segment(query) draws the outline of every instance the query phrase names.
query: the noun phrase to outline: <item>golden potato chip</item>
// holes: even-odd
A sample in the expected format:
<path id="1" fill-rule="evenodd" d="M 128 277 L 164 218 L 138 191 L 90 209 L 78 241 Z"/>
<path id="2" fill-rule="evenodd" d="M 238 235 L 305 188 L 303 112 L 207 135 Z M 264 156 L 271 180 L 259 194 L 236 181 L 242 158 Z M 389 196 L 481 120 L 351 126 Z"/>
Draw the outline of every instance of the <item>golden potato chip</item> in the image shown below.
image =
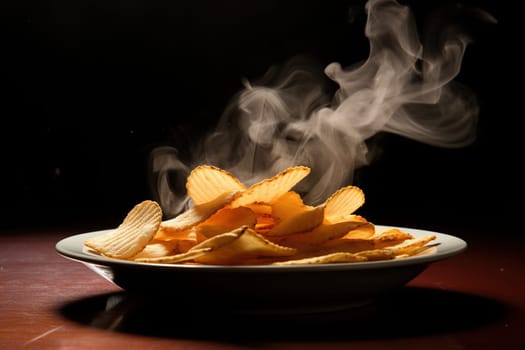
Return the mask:
<path id="1" fill-rule="evenodd" d="M 232 207 L 245 206 L 255 203 L 269 203 L 290 190 L 305 177 L 310 173 L 311 169 L 304 166 L 298 166 L 294 167 L 291 167 L 284 170 L 271 178 L 268 178 L 254 184 L 244 191 L 236 198 L 232 202 Z"/>
<path id="2" fill-rule="evenodd" d="M 263 234 L 265 234 L 272 229 L 275 225 L 275 221 L 272 215 L 260 215 L 258 216 L 257 217 L 257 222 L 255 226 L 256 233 L 257 232 Z"/>
<path id="3" fill-rule="evenodd" d="M 347 252 L 359 254 L 363 251 L 363 254 L 375 254 L 374 260 L 378 260 L 382 257 L 385 259 L 393 258 L 397 253 L 392 249 L 387 249 L 385 248 L 398 246 L 402 242 L 408 239 L 412 239 L 414 236 L 396 229 L 390 229 L 372 236 L 374 237 L 358 238 L 349 238 L 348 234 L 342 237 L 329 240 L 319 245 L 315 245 L 313 249 L 307 250 L 308 254 L 316 253 L 320 253 L 324 254 L 336 252 Z M 371 225 L 364 225 L 364 227 L 374 227 Z M 362 227 L 359 227 L 355 230 L 358 230 Z M 421 244 L 421 242 L 415 244 Z"/>
<path id="4" fill-rule="evenodd" d="M 437 238 L 432 234 L 421 238 L 415 238 L 408 240 L 396 245 L 389 247 L 389 249 L 392 249 L 397 256 L 406 255 L 411 256 L 419 253 L 429 248 L 430 247 L 425 245 Z"/>
<path id="5" fill-rule="evenodd" d="M 202 222 L 209 218 L 213 214 L 228 204 L 234 199 L 238 192 L 234 191 L 230 192 L 224 192 L 217 197 L 210 201 L 193 207 L 173 218 L 161 222 L 160 230 L 165 231 L 167 234 L 178 231 L 185 230 Z"/>
<path id="6" fill-rule="evenodd" d="M 241 227 L 234 230 L 217 235 L 216 235 L 201 242 L 197 245 L 191 249 L 197 250 L 205 248 L 216 249 L 222 246 L 230 243 L 239 237 L 248 227 Z"/>
<path id="7" fill-rule="evenodd" d="M 199 243 L 202 242 L 208 238 L 197 231 L 196 228 L 193 228 L 188 231 L 187 235 L 183 238 L 178 239 L 175 241 L 177 244 L 177 251 L 181 253 L 183 253 L 189 250 Z"/>
<path id="8" fill-rule="evenodd" d="M 301 232 L 308 231 L 321 224 L 324 218 L 324 206 L 313 207 L 304 204 L 299 194 L 293 191 L 289 191 L 278 198 L 271 204 L 272 210 L 272 216 L 274 219 L 275 223 L 272 228 L 266 234 L 274 236 L 290 234 Z"/>
<path id="9" fill-rule="evenodd" d="M 196 227 L 192 227 L 186 230 L 171 232 L 167 232 L 160 229 L 154 237 L 154 241 L 168 242 L 174 245 L 173 253 L 180 253 L 185 252 L 197 244 L 209 238 L 199 233 L 196 229 Z"/>
<path id="10" fill-rule="evenodd" d="M 142 251 L 141 251 L 134 256 L 133 257 L 134 260 L 142 258 L 148 258 L 161 257 L 170 255 L 173 251 L 177 249 L 177 241 L 158 241 L 156 242 L 152 242 L 147 244 Z"/>
<path id="11" fill-rule="evenodd" d="M 430 253 L 434 252 L 437 244 L 433 245 L 429 245 L 415 246 L 406 248 L 403 252 L 396 255 L 395 258 L 398 259 L 405 258 L 417 255 L 422 255 L 422 253 L 427 251 Z"/>
<path id="12" fill-rule="evenodd" d="M 255 227 L 257 233 L 266 233 L 275 226 L 275 221 L 272 215 L 272 208 L 270 204 L 262 203 L 252 203 L 245 206 L 244 207 L 248 208 L 254 212 L 257 219 Z"/>
<path id="13" fill-rule="evenodd" d="M 394 246 L 408 239 L 412 239 L 413 236 L 398 229 L 394 228 L 382 231 L 381 233 L 374 233 L 375 229 L 375 225 L 369 224 L 360 226 L 352 230 L 340 238 L 331 239 L 320 246 L 320 249 L 324 250 L 328 249 L 332 251 L 338 250 L 348 252 L 353 252 L 385 248 L 385 247 Z"/>
<path id="14" fill-rule="evenodd" d="M 135 255 L 143 249 L 152 240 L 160 225 L 162 218 L 162 210 L 157 202 L 149 200 L 145 200 L 132 208 L 123 221 L 117 228 L 108 232 L 84 241 L 84 245 L 104 255 L 115 258 L 127 259 Z"/>
<path id="15" fill-rule="evenodd" d="M 345 219 L 349 221 L 354 221 L 361 222 L 365 224 L 352 229 L 343 236 L 343 238 L 352 239 L 368 239 L 374 237 L 375 233 L 375 225 L 366 221 L 363 217 L 356 215 L 352 214 Z"/>
<path id="16" fill-rule="evenodd" d="M 256 257 L 271 257 L 290 256 L 296 253 L 295 249 L 278 245 L 266 239 L 251 228 L 244 226 L 230 232 L 215 236 L 199 244 L 189 251 L 200 249 L 209 248 L 212 250 L 204 254 L 197 257 L 193 260 L 198 263 L 219 265 L 228 264 L 242 264 L 244 260 Z"/>
<path id="17" fill-rule="evenodd" d="M 415 238 L 410 234 L 402 231 L 396 228 L 392 228 L 384 231 L 378 234 L 373 238 L 374 244 L 376 248 L 380 248 L 397 245 L 407 240 Z"/>
<path id="18" fill-rule="evenodd" d="M 196 258 L 200 256 L 205 254 L 211 250 L 211 248 L 204 248 L 200 249 L 190 250 L 186 252 L 167 256 L 157 257 L 141 257 L 134 259 L 137 262 L 150 263 L 169 264 L 191 262 Z"/>
<path id="19" fill-rule="evenodd" d="M 304 258 L 291 260 L 273 262 L 272 265 L 280 265 L 282 266 L 291 265 L 328 264 L 333 263 L 337 263 L 360 262 L 367 261 L 366 257 L 351 253 L 339 252 L 318 256 Z"/>
<path id="20" fill-rule="evenodd" d="M 159 229 L 154 237 L 154 240 L 159 241 L 169 241 L 167 242 L 176 241 L 192 241 L 197 243 L 204 240 L 208 238 L 208 237 L 202 235 L 197 231 L 195 226 L 194 226 L 187 229 L 179 231 L 167 232 L 169 231 Z"/>
<path id="21" fill-rule="evenodd" d="M 331 253 L 340 252 L 356 253 L 362 251 L 371 250 L 375 249 L 373 240 L 369 239 L 354 239 L 340 238 L 336 238 L 327 241 L 323 243 L 310 248 L 307 252 L 311 255 L 312 253 L 323 254 L 327 254 Z"/>
<path id="22" fill-rule="evenodd" d="M 193 201 L 195 206 L 210 202 L 221 195 L 225 192 L 242 192 L 247 188 L 243 183 L 230 173 L 217 167 L 209 165 L 201 165 L 192 170 L 187 179 L 186 185 L 187 193 Z"/>
<path id="23" fill-rule="evenodd" d="M 223 208 L 219 210 L 210 217 L 196 227 L 198 233 L 209 238 L 210 237 L 223 233 L 231 231 L 242 226 L 245 226 L 255 228 L 257 221 L 257 216 L 252 210 L 246 207 L 238 207 L 236 208 Z"/>
<path id="24" fill-rule="evenodd" d="M 248 208 L 251 210 L 258 216 L 265 216 L 267 217 L 272 215 L 272 207 L 270 204 L 258 202 L 253 202 L 255 203 L 251 203 L 244 206 L 242 206 Z"/>
<path id="25" fill-rule="evenodd" d="M 364 194 L 362 190 L 355 186 L 348 186 L 340 189 L 330 196 L 325 202 L 325 216 L 328 220 L 332 220 L 332 218 L 343 217 L 352 214 L 365 203 Z"/>
<path id="26" fill-rule="evenodd" d="M 330 240 L 342 237 L 352 230 L 360 227 L 364 225 L 373 225 L 370 223 L 364 223 L 360 221 L 354 221 L 351 220 L 347 221 L 343 221 L 333 224 L 327 223 L 323 223 L 312 230 L 311 231 L 275 237 L 271 237 L 271 240 L 281 245 L 302 249 L 320 245 Z"/>
<path id="27" fill-rule="evenodd" d="M 324 209 L 321 205 L 317 207 L 311 207 L 301 212 L 294 213 L 295 215 L 288 217 L 281 216 L 281 221 L 268 230 L 267 235 L 272 236 L 279 236 L 303 232 L 311 230 L 320 225 L 323 221 L 324 213 Z"/>
<path id="28" fill-rule="evenodd" d="M 364 257 L 369 261 L 386 260 L 393 259 L 397 256 L 396 255 L 394 251 L 390 249 L 373 249 L 369 250 L 364 250 L 354 253 L 359 256 Z"/>

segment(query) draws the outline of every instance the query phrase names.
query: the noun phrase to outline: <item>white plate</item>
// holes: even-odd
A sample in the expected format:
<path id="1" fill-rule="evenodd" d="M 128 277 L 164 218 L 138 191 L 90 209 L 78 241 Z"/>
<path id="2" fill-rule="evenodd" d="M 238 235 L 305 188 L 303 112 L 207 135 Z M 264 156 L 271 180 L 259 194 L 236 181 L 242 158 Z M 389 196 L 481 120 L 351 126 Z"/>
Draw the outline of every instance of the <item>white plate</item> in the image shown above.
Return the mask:
<path id="1" fill-rule="evenodd" d="M 393 260 L 329 264 L 282 266 L 221 266 L 143 263 L 108 258 L 87 252 L 82 244 L 86 239 L 106 232 L 98 231 L 79 234 L 63 239 L 56 244 L 56 251 L 62 256 L 82 263 L 92 270 L 128 292 L 145 294 L 166 295 L 190 303 L 194 302 L 201 306 L 219 307 L 244 312 L 287 313 L 329 311 L 364 305 L 388 292 L 401 287 L 418 275 L 430 264 L 461 253 L 467 248 L 466 242 L 458 237 L 426 230 L 397 227 L 417 238 L 433 234 L 437 237 L 432 243 L 437 245 L 422 255 Z M 380 230 L 388 226 L 375 225 Z"/>

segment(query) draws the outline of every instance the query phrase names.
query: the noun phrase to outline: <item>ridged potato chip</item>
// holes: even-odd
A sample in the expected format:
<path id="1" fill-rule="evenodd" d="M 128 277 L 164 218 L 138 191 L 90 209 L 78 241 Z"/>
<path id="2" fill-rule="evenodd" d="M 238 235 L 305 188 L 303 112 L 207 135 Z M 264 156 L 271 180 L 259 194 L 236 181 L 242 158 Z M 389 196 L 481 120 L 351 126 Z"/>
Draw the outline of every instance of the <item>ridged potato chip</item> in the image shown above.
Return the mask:
<path id="1" fill-rule="evenodd" d="M 330 240 L 342 237 L 352 230 L 360 227 L 364 225 L 373 225 L 370 223 L 364 223 L 360 221 L 348 221 L 344 221 L 333 224 L 328 223 L 324 223 L 316 227 L 310 231 L 275 237 L 270 238 L 280 245 L 292 247 L 299 249 L 309 249 L 312 247 L 318 246 Z"/>
<path id="2" fill-rule="evenodd" d="M 409 256 L 413 255 L 418 254 L 431 247 L 426 245 L 437 237 L 434 235 L 430 235 L 420 238 L 415 238 L 408 240 L 396 245 L 389 247 L 389 249 L 392 249 L 398 257 L 405 256 Z"/>
<path id="3" fill-rule="evenodd" d="M 337 263 L 360 262 L 367 261 L 366 257 L 351 253 L 339 252 L 329 254 L 305 258 L 274 262 L 273 265 L 279 265 L 283 266 L 292 265 L 300 265 L 323 264 Z"/>
<path id="4" fill-rule="evenodd" d="M 290 190 L 305 177 L 310 173 L 311 169 L 304 166 L 298 166 L 294 167 L 291 167 L 284 170 L 271 178 L 268 178 L 254 184 L 240 194 L 232 203 L 232 207 L 242 206 L 246 206 L 253 203 L 271 203 L 276 198 L 281 196 Z"/>
<path id="5" fill-rule="evenodd" d="M 359 188 L 355 186 L 347 186 L 342 188 L 341 188 L 330 196 L 325 202 L 325 218 L 329 220 L 333 220 L 339 217 L 345 217 L 353 213 L 365 203 L 365 197 L 363 191 Z"/>
<path id="6" fill-rule="evenodd" d="M 212 249 L 208 248 L 190 250 L 184 253 L 180 253 L 172 255 L 165 256 L 159 257 L 141 257 L 134 259 L 136 262 L 149 263 L 165 264 L 184 263 L 190 262 L 202 255 L 207 253 Z"/>
<path id="7" fill-rule="evenodd" d="M 227 171 L 211 165 L 202 165 L 193 169 L 187 178 L 186 187 L 188 195 L 193 200 L 194 205 L 198 205 L 210 202 L 221 195 L 225 192 L 243 192 L 247 187 L 237 178 Z"/>
<path id="8" fill-rule="evenodd" d="M 171 255 L 173 251 L 177 249 L 177 241 L 158 241 L 156 242 L 152 242 L 147 244 L 144 249 L 134 256 L 133 255 L 133 260 L 145 258 L 150 258 L 161 257 Z"/>
<path id="9" fill-rule="evenodd" d="M 231 232 L 216 236 L 192 248 L 192 250 L 210 248 L 210 251 L 195 258 L 194 261 L 198 263 L 220 265 L 242 264 L 247 259 L 251 259 L 257 257 L 275 257 L 290 256 L 295 254 L 296 250 L 292 248 L 278 245 L 266 239 L 247 226 L 244 226 Z"/>
<path id="10" fill-rule="evenodd" d="M 372 234 L 372 237 L 358 238 L 348 237 L 348 234 L 342 237 L 329 240 L 318 246 L 318 250 L 323 253 L 342 252 L 347 252 L 356 253 L 362 251 L 366 251 L 379 250 L 383 248 L 394 246 L 399 244 L 406 240 L 412 239 L 414 236 L 396 229 L 392 229 L 376 235 Z M 373 229 L 373 225 L 364 225 L 363 227 L 368 227 Z M 359 230 L 361 227 L 360 227 L 355 230 Z"/>
<path id="11" fill-rule="evenodd" d="M 271 205 L 263 203 L 252 203 L 243 207 L 251 209 L 256 216 L 257 221 L 255 226 L 256 232 L 264 234 L 266 233 L 274 227 L 276 223 L 274 218 L 272 214 L 272 209 Z"/>
<path id="12" fill-rule="evenodd" d="M 94 237 L 85 241 L 84 245 L 104 255 L 115 258 L 127 259 L 135 255 L 143 249 L 152 240 L 160 225 L 162 218 L 162 210 L 157 202 L 149 200 L 145 200 L 134 207 L 127 215 L 121 224 L 115 229 L 99 236 Z"/>
<path id="13" fill-rule="evenodd" d="M 364 257 L 369 261 L 383 260 L 387 260 L 396 258 L 396 255 L 394 251 L 390 249 L 372 249 L 368 250 L 364 250 L 354 253 L 359 256 Z"/>
<path id="14" fill-rule="evenodd" d="M 351 230 L 344 235 L 343 238 L 352 239 L 368 239 L 373 238 L 376 232 L 375 227 L 372 223 L 367 222 L 364 218 L 358 215 L 352 214 L 345 218 L 348 221 L 356 221 L 361 222 L 365 224 L 357 227 Z M 339 218 L 342 220 L 343 218 Z"/>
<path id="15" fill-rule="evenodd" d="M 304 204 L 299 194 L 295 192 L 289 191 L 278 198 L 271 204 L 272 212 L 272 216 L 275 222 L 272 228 L 268 230 L 267 234 L 270 236 L 275 236 L 286 235 L 301 232 L 309 231 L 322 223 L 324 218 L 324 206 L 313 207 Z"/>
<path id="16" fill-rule="evenodd" d="M 185 230 L 202 222 L 209 218 L 213 214 L 228 204 L 234 199 L 238 192 L 234 191 L 229 192 L 223 192 L 217 197 L 210 201 L 193 207 L 171 219 L 166 220 L 161 222 L 160 229 L 164 231 L 168 234 L 174 232 Z"/>
<path id="17" fill-rule="evenodd" d="M 373 237 L 373 240 L 375 248 L 380 248 L 398 245 L 407 240 L 410 240 L 414 238 L 412 235 L 395 228 L 389 229 L 379 233 Z"/>
<path id="18" fill-rule="evenodd" d="M 244 207 L 238 207 L 236 208 L 223 208 L 219 210 L 203 222 L 196 226 L 196 231 L 200 234 L 208 238 L 223 233 L 228 232 L 240 227 L 245 226 L 255 228 L 257 221 L 257 216 L 251 209 Z"/>

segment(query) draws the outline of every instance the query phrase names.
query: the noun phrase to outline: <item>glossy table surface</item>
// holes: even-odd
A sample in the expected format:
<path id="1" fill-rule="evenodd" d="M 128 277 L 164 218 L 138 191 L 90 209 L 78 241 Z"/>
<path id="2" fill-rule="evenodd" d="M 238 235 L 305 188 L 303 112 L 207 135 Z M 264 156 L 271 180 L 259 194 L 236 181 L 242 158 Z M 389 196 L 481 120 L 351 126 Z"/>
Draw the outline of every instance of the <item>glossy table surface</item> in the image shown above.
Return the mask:
<path id="1" fill-rule="evenodd" d="M 82 264 L 56 254 L 55 244 L 61 239 L 84 231 L 77 229 L 7 231 L 0 235 L 0 349 L 179 349 L 236 349 L 259 348 L 282 349 L 524 349 L 525 311 L 525 260 L 523 252 L 524 239 L 517 235 L 500 237 L 463 230 L 446 232 L 468 241 L 468 249 L 459 255 L 432 264 L 403 288 L 388 297 L 362 309 L 310 315 L 283 315 L 270 319 L 250 315 L 232 319 L 184 306 L 184 300 L 158 300 L 154 303 L 129 295 Z"/>

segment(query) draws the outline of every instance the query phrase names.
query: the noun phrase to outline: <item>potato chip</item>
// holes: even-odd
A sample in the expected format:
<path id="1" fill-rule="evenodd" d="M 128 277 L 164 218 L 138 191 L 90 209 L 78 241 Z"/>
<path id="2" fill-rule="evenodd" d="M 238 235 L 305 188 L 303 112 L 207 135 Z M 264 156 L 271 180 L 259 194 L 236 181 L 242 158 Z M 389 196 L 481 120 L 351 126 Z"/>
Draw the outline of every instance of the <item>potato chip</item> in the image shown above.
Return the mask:
<path id="1" fill-rule="evenodd" d="M 318 250 L 323 253 L 342 252 L 348 252 L 357 253 L 363 251 L 379 251 L 383 248 L 391 247 L 395 246 L 408 239 L 412 239 L 414 236 L 396 229 L 391 229 L 374 235 L 373 225 L 362 225 L 354 230 L 358 231 L 364 227 L 363 231 L 372 232 L 372 236 L 365 237 L 365 235 L 356 235 L 355 237 L 351 235 L 353 231 L 340 238 L 332 239 L 318 246 Z"/>
<path id="2" fill-rule="evenodd" d="M 197 244 L 209 238 L 201 234 L 197 231 L 196 227 L 192 227 L 186 230 L 171 232 L 167 232 L 163 230 L 159 230 L 155 236 L 154 235 L 154 240 L 158 242 L 168 242 L 174 245 L 173 253 L 180 253 L 185 252 L 190 249 Z"/>
<path id="3" fill-rule="evenodd" d="M 270 204 L 262 203 L 252 203 L 242 207 L 249 208 L 256 216 L 256 223 L 255 228 L 257 233 L 266 233 L 274 227 L 276 223 L 272 214 L 272 208 Z"/>
<path id="4" fill-rule="evenodd" d="M 304 204 L 299 194 L 295 192 L 289 191 L 278 198 L 271 204 L 272 210 L 272 216 L 276 222 L 271 229 L 268 230 L 267 235 L 276 236 L 296 233 L 299 232 L 309 231 L 322 223 L 324 216 L 324 206 L 313 207 Z"/>
<path id="5" fill-rule="evenodd" d="M 310 173 L 311 169 L 304 166 L 298 166 L 294 167 L 291 167 L 284 170 L 271 178 L 268 178 L 254 184 L 244 191 L 236 198 L 232 202 L 232 207 L 245 206 L 255 203 L 271 203 L 276 198 L 281 196 L 290 190 L 305 177 Z"/>
<path id="6" fill-rule="evenodd" d="M 363 217 L 356 215 L 352 214 L 345 219 L 348 221 L 352 221 L 361 222 L 367 225 L 362 225 L 352 229 L 343 236 L 343 238 L 348 239 L 367 239 L 372 238 L 375 234 L 375 225 L 366 221 Z"/>
<path id="7" fill-rule="evenodd" d="M 360 227 L 364 225 L 373 225 L 370 223 L 364 223 L 360 221 L 354 221 L 351 220 L 347 221 L 343 221 L 333 224 L 327 223 L 323 223 L 312 230 L 307 232 L 298 233 L 276 237 L 277 238 L 271 237 L 272 240 L 281 245 L 292 247 L 299 249 L 306 249 L 313 246 L 318 246 L 330 240 L 342 237 L 352 230 Z"/>
<path id="8" fill-rule="evenodd" d="M 85 241 L 84 245 L 104 255 L 115 258 L 127 259 L 135 255 L 142 250 L 152 239 L 159 227 L 162 219 L 162 210 L 157 202 L 149 200 L 145 200 L 134 207 L 127 215 L 121 224 L 115 229 L 101 235 L 92 238 Z"/>
<path id="9" fill-rule="evenodd" d="M 392 249 L 397 256 L 403 255 L 407 255 L 411 256 L 420 253 L 430 247 L 425 245 L 437 238 L 432 234 L 421 238 L 415 238 L 408 240 L 396 245 L 389 247 L 389 249 Z"/>
<path id="10" fill-rule="evenodd" d="M 275 221 L 273 217 L 273 216 L 265 214 L 266 215 L 261 215 L 257 216 L 257 222 L 255 226 L 256 232 L 263 234 L 267 234 L 275 225 Z"/>
<path id="11" fill-rule="evenodd" d="M 148 258 L 161 257 L 171 255 L 173 251 L 177 249 L 177 241 L 158 241 L 156 242 L 152 242 L 147 244 L 142 251 L 141 251 L 134 256 L 133 257 L 134 260 L 142 258 Z"/>
<path id="12" fill-rule="evenodd" d="M 199 256 L 194 259 L 198 263 L 219 265 L 242 264 L 244 260 L 256 257 L 273 257 L 290 256 L 296 253 L 295 249 L 278 245 L 266 239 L 251 228 L 244 226 L 231 232 L 215 236 L 201 243 L 189 251 L 206 248 L 212 249 L 205 254 Z"/>
<path id="13" fill-rule="evenodd" d="M 242 206 L 248 208 L 254 212 L 257 216 L 263 216 L 267 217 L 272 215 L 272 206 L 267 203 L 255 202 Z"/>
<path id="14" fill-rule="evenodd" d="M 364 204 L 365 200 L 364 194 L 362 190 L 355 186 L 348 186 L 340 189 L 330 196 L 325 202 L 325 217 L 329 220 L 333 220 L 338 217 L 345 217 L 353 213 Z"/>
<path id="15" fill-rule="evenodd" d="M 230 192 L 224 192 L 217 197 L 210 201 L 193 207 L 173 218 L 163 221 L 160 226 L 160 229 L 168 234 L 174 232 L 185 230 L 202 222 L 209 218 L 213 214 L 233 200 L 238 193 L 235 190 Z"/>
<path id="16" fill-rule="evenodd" d="M 396 228 L 392 228 L 384 231 L 376 235 L 373 239 L 375 248 L 380 248 L 397 245 L 403 242 L 415 238 L 411 234 L 404 232 Z"/>
<path id="17" fill-rule="evenodd" d="M 355 253 L 362 251 L 371 250 L 375 249 L 374 241 L 370 239 L 357 239 L 336 238 L 327 241 L 319 245 L 310 248 L 310 256 L 313 250 L 314 253 L 326 254 L 338 252 L 342 252 Z"/>
<path id="18" fill-rule="evenodd" d="M 187 193 L 193 201 L 195 206 L 210 202 L 221 195 L 225 192 L 242 192 L 247 188 L 243 183 L 230 173 L 217 167 L 209 165 L 201 165 L 192 170 L 187 179 L 186 185 Z"/>
<path id="19" fill-rule="evenodd" d="M 219 210 L 210 217 L 196 227 L 196 231 L 200 234 L 208 238 L 219 234 L 231 231 L 242 226 L 245 226 L 255 228 L 257 221 L 257 216 L 251 209 L 244 207 L 238 207 L 236 208 L 223 208 Z"/>
<path id="20" fill-rule="evenodd" d="M 201 242 L 197 245 L 191 249 L 197 250 L 205 248 L 216 249 L 222 246 L 230 243 L 239 237 L 248 227 L 241 227 L 234 230 L 217 235 L 207 239 Z"/>
<path id="21" fill-rule="evenodd" d="M 437 244 L 433 245 L 425 245 L 408 247 L 401 253 L 397 254 L 395 258 L 398 259 L 414 256 L 418 255 L 422 255 L 422 253 L 426 252 L 431 253 L 435 251 L 435 246 L 436 248 Z"/>
<path id="22" fill-rule="evenodd" d="M 148 263 L 169 264 L 190 262 L 198 257 L 207 253 L 212 249 L 210 248 L 203 248 L 201 249 L 190 250 L 186 252 L 167 256 L 157 257 L 141 257 L 134 259 L 137 262 Z"/>
<path id="23" fill-rule="evenodd" d="M 396 255 L 394 251 L 390 249 L 373 249 L 369 250 L 364 250 L 354 253 L 357 255 L 363 257 L 365 257 L 368 261 L 387 260 L 396 258 Z"/>
<path id="24" fill-rule="evenodd" d="M 207 237 L 199 233 L 196 229 L 197 228 L 193 228 L 189 230 L 184 238 L 180 238 L 175 241 L 177 244 L 177 250 L 179 253 L 183 253 L 189 250 L 199 243 L 202 242 L 207 239 Z"/>
<path id="25" fill-rule="evenodd" d="M 169 241 L 190 240 L 196 240 L 196 232 L 195 227 L 191 227 L 184 230 L 174 231 L 169 231 L 162 228 L 162 222 L 161 226 L 155 235 L 153 240 L 160 241 L 166 241 L 171 242 Z M 201 237 L 203 241 L 206 237 Z"/>
<path id="26" fill-rule="evenodd" d="M 337 263 L 360 262 L 367 261 L 366 257 L 351 253 L 339 252 L 329 254 L 305 258 L 290 260 L 273 262 L 272 265 L 279 265 L 283 266 L 290 265 L 300 265 L 323 264 Z"/>

